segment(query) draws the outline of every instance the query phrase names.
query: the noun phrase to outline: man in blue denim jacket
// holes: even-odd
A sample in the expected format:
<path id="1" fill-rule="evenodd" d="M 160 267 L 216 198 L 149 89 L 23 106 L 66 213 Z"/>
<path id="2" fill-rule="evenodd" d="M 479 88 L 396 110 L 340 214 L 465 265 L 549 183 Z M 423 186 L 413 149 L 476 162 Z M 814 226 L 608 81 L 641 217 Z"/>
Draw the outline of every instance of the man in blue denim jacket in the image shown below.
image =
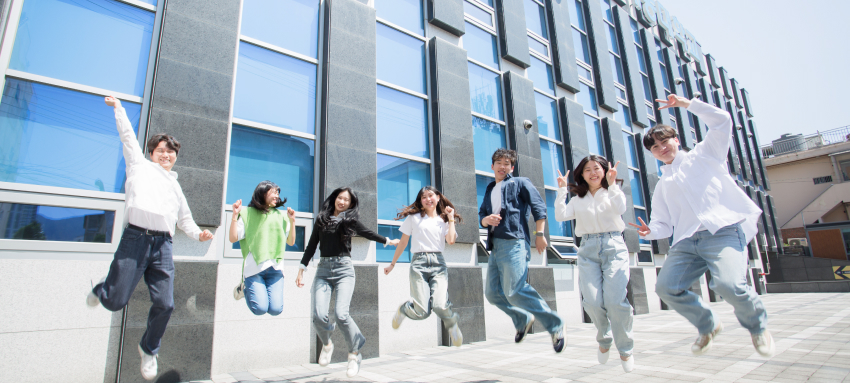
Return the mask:
<path id="1" fill-rule="evenodd" d="M 552 311 L 532 286 L 527 283 L 528 265 L 530 258 L 530 235 L 527 220 L 529 208 L 536 222 L 536 245 L 538 253 L 543 253 L 548 245 L 544 235 L 544 228 L 547 216 L 546 205 L 534 185 L 526 177 L 511 177 L 517 157 L 515 151 L 501 148 L 492 155 L 492 166 L 497 181 L 488 184 L 479 213 L 479 219 L 482 226 L 488 229 L 487 246 L 491 252 L 488 266 L 487 283 L 485 295 L 490 303 L 496 306 L 510 316 L 517 331 L 514 342 L 521 342 L 530 329 L 536 317 L 552 336 L 553 346 L 556 352 L 562 352 L 566 342 L 563 331 L 563 321 L 556 312 Z"/>

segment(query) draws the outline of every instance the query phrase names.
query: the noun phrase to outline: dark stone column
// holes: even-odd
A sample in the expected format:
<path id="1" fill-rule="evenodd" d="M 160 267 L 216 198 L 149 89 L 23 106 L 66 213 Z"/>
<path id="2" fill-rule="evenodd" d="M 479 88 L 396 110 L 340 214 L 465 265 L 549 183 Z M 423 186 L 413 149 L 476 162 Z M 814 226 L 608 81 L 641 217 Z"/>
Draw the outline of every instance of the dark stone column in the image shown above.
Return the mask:
<path id="1" fill-rule="evenodd" d="M 729 114 L 733 124 L 733 141 L 730 149 L 734 154 L 735 159 L 734 160 L 736 168 L 735 174 L 741 174 L 746 179 L 750 178 L 747 170 L 748 164 L 746 160 L 746 156 L 743 150 L 743 143 L 741 137 L 743 130 L 739 130 L 738 127 L 742 126 L 740 121 L 737 120 L 737 114 L 731 101 L 727 100 L 726 103 L 726 109 Z"/>
<path id="2" fill-rule="evenodd" d="M 739 147 L 741 159 L 741 165 L 743 169 L 744 180 L 753 180 L 754 178 L 751 165 L 752 157 L 748 141 L 749 141 L 747 136 L 748 132 L 746 121 L 744 119 L 744 114 L 739 108 L 735 114 L 735 129 L 737 144 Z"/>
<path id="3" fill-rule="evenodd" d="M 740 89 L 738 85 L 738 83 L 736 79 L 732 78 L 730 81 L 730 85 L 733 95 L 735 103 L 736 106 L 740 109 L 744 107 L 740 93 Z"/>
<path id="4" fill-rule="evenodd" d="M 366 344 L 359 350 L 364 360 L 380 356 L 379 347 L 378 286 L 379 265 L 354 265 L 356 282 L 350 306 L 349 313 L 366 339 Z M 342 333 L 338 327 L 331 335 L 331 340 L 335 346 L 331 359 L 331 363 L 346 362 L 348 357 L 348 345 Z M 317 335 L 314 339 L 314 353 L 311 358 L 311 362 L 317 361 L 322 348 L 322 344 Z M 329 305 L 328 318 L 335 318 L 335 310 L 336 294 L 333 294 Z"/>
<path id="5" fill-rule="evenodd" d="M 623 220 L 627 223 L 623 235 L 624 240 L 628 248 L 629 252 L 636 252 L 640 251 L 639 244 L 639 237 L 635 228 L 627 224 L 636 222 L 630 182 L 625 181 L 629 179 L 629 172 L 627 158 L 626 144 L 623 140 L 623 132 L 620 124 L 615 121 L 608 118 L 602 118 L 602 124 L 604 143 L 606 150 L 607 158 L 611 163 L 612 166 L 620 160 L 620 164 L 617 168 L 618 174 L 618 178 L 624 180 L 621 186 L 621 188 L 627 199 L 626 211 L 623 215 Z"/>
<path id="6" fill-rule="evenodd" d="M 465 24 L 464 17 L 463 0 L 427 0 L 428 20 L 430 23 L 459 37 L 465 33 Z"/>
<path id="7" fill-rule="evenodd" d="M 557 311 L 557 303 L 556 299 L 554 275 L 553 268 L 549 267 L 528 267 L 528 283 L 536 290 L 552 311 Z M 531 333 L 545 333 L 547 331 L 538 320 L 533 325 Z"/>
<path id="8" fill-rule="evenodd" d="M 617 101 L 617 91 L 615 87 L 613 78 L 614 74 L 609 55 L 608 28 L 608 24 L 604 21 L 602 11 L 600 0 L 583 0 L 585 14 L 587 15 L 589 44 L 594 61 L 594 69 L 597 98 L 599 106 L 613 112 L 619 111 L 619 105 Z"/>
<path id="9" fill-rule="evenodd" d="M 458 313 L 459 317 L 458 325 L 462 331 L 464 344 L 486 340 L 486 332 L 484 306 L 483 276 L 481 267 L 457 267 L 453 266 L 448 268 L 448 294 L 454 311 Z M 451 346 L 449 333 L 440 320 L 442 332 L 442 346 Z"/>
<path id="10" fill-rule="evenodd" d="M 619 7 L 612 7 L 614 19 L 617 24 L 617 29 L 620 45 L 621 58 L 624 68 L 624 72 L 626 84 L 630 92 L 628 92 L 629 102 L 631 106 L 630 111 L 632 123 L 644 128 L 648 128 L 650 123 L 645 110 L 644 96 L 645 92 L 636 49 L 633 43 L 632 29 L 630 23 L 631 19 L 627 11 Z"/>
<path id="11" fill-rule="evenodd" d="M 546 6 L 554 70 L 556 84 L 574 93 L 578 93 L 580 89 L 576 65 L 575 47 L 573 45 L 572 30 L 570 16 L 574 2 L 557 0 L 546 0 Z"/>
<path id="12" fill-rule="evenodd" d="M 354 0 L 327 0 L 325 4 L 322 83 L 324 87 L 321 105 L 320 148 L 320 200 L 326 198 L 336 187 L 348 186 L 355 190 L 359 199 L 361 221 L 371 229 L 377 231 L 376 114 L 376 24 L 375 9 Z"/>
<path id="13" fill-rule="evenodd" d="M 471 127 L 471 112 L 468 73 L 467 51 L 439 38 L 435 37 L 429 41 L 431 96 L 431 115 L 433 134 L 435 184 L 446 195 L 450 197 L 458 213 L 468 221 L 457 227 L 459 243 L 477 243 L 479 237 L 477 221 L 477 211 L 476 182 L 473 147 L 473 131 Z"/>
<path id="14" fill-rule="evenodd" d="M 179 180 L 197 225 L 215 227 L 221 225 L 221 209 L 224 187 L 224 172 L 236 50 L 238 38 L 239 2 L 219 0 L 204 1 L 194 0 L 173 0 L 168 3 L 167 17 L 163 20 L 147 137 L 163 132 L 173 135 L 183 144 L 174 170 L 180 175 Z"/>
<path id="15" fill-rule="evenodd" d="M 774 233 L 771 217 L 770 210 L 767 203 L 767 199 L 765 193 L 758 191 L 758 206 L 762 209 L 761 222 L 763 226 L 766 233 L 766 239 L 769 247 L 768 251 L 775 251 L 775 247 L 777 246 L 773 233 Z"/>
<path id="16" fill-rule="evenodd" d="M 758 134 L 755 121 L 751 120 L 748 120 L 748 127 L 750 132 L 753 136 L 752 139 L 755 150 L 755 156 L 757 171 L 759 175 L 760 182 L 759 184 L 763 186 L 765 190 L 770 190 L 770 184 L 768 179 L 766 175 L 766 171 L 763 164 L 762 155 L 760 147 L 760 143 L 758 138 Z"/>
<path id="17" fill-rule="evenodd" d="M 663 48 L 662 53 L 666 59 L 666 68 L 668 79 L 670 83 L 671 92 L 681 97 L 689 97 L 681 91 L 686 87 L 681 87 L 675 83 L 675 79 L 679 77 L 679 73 L 675 48 Z M 691 150 L 694 146 L 693 138 L 690 133 L 691 124 L 688 118 L 688 111 L 680 108 L 674 108 L 673 112 L 676 118 L 678 132 L 681 145 L 686 150 Z M 659 111 L 664 115 L 666 111 Z M 661 99 L 665 99 L 665 97 L 658 97 Z"/>
<path id="18" fill-rule="evenodd" d="M 738 141 L 736 135 L 733 140 L 727 159 L 730 173 L 736 175 L 741 173 L 741 168 L 739 160 L 739 157 L 735 143 Z M 733 136 L 737 133 L 734 132 L 737 128 L 734 128 L 735 122 L 735 117 L 731 107 L 731 103 L 719 96 L 720 91 L 716 91 L 722 103 L 720 108 L 726 110 L 733 122 Z"/>
<path id="19" fill-rule="evenodd" d="M 651 30 L 641 29 L 639 33 L 641 36 L 647 65 L 649 66 L 648 72 L 653 97 L 656 99 L 666 99 L 658 57 L 656 53 L 657 48 L 654 36 Z M 672 123 L 666 110 L 659 111 L 655 109 L 656 119 L 656 123 L 661 124 L 669 125 Z M 653 102 L 654 106 L 657 106 L 658 102 Z"/>
<path id="20" fill-rule="evenodd" d="M 770 215 L 774 232 L 773 234 L 775 238 L 777 246 L 777 254 L 784 254 L 782 234 L 781 233 L 781 227 L 777 223 L 776 219 L 776 215 L 775 202 L 773 196 L 767 195 L 767 200 L 768 206 L 770 210 Z"/>
<path id="21" fill-rule="evenodd" d="M 652 205 L 652 199 L 656 186 L 660 179 L 656 164 L 656 160 L 650 151 L 644 148 L 642 144 L 643 135 L 639 133 L 635 135 L 637 141 L 640 145 L 636 148 L 642 171 L 641 173 L 647 212 L 648 217 L 651 219 Z M 653 249 L 653 253 L 658 254 L 667 254 L 669 251 L 669 240 L 665 238 L 651 241 Z"/>
<path id="22" fill-rule="evenodd" d="M 496 13 L 498 20 L 499 40 L 502 57 L 503 58 L 523 68 L 528 68 L 530 64 L 526 22 L 524 10 L 524 0 L 496 0 Z"/>
<path id="23" fill-rule="evenodd" d="M 733 95 L 729 76 L 724 67 L 719 67 L 718 70 L 722 87 L 723 95 L 729 100 L 733 99 Z"/>
<path id="24" fill-rule="evenodd" d="M 582 105 L 570 99 L 561 97 L 558 101 L 559 116 L 562 123 L 562 135 L 564 138 L 564 148 L 566 151 L 567 169 L 572 170 L 584 158 L 589 155 L 589 146 L 587 137 L 587 133 Z M 573 179 L 571 174 L 569 179 Z"/>
<path id="25" fill-rule="evenodd" d="M 627 288 L 627 299 L 632 306 L 634 315 L 649 314 L 648 299 L 644 274 L 644 268 L 638 267 L 632 267 L 630 270 L 630 279 Z"/>
<path id="26" fill-rule="evenodd" d="M 746 89 L 741 89 L 742 102 L 743 102 L 746 112 L 749 117 L 753 117 L 754 115 L 752 111 L 752 107 L 750 102 L 749 99 L 749 95 Z"/>
<path id="27" fill-rule="evenodd" d="M 721 83 L 716 63 L 714 59 L 710 54 L 706 54 L 705 56 L 709 77 L 711 85 L 715 88 L 721 88 Z"/>

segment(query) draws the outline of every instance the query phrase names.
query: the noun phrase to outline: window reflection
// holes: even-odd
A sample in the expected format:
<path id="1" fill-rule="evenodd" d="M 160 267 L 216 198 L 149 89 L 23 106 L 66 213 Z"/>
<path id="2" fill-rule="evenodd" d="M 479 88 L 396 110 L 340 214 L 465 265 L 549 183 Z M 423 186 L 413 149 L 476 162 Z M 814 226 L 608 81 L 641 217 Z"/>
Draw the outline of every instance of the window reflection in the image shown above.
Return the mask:
<path id="1" fill-rule="evenodd" d="M 395 247 L 376 246 L 376 262 L 392 262 L 396 249 Z M 384 225 L 378 224 L 378 234 L 379 234 L 390 239 L 401 239 L 402 233 L 398 230 L 399 226 L 391 225 Z M 397 263 L 409 263 L 411 259 L 411 253 L 410 253 L 412 241 L 409 241 L 407 246 L 399 257 Z"/>
<path id="2" fill-rule="evenodd" d="M 473 111 L 498 120 L 503 120 L 501 90 L 500 75 L 490 71 L 472 63 L 468 63 L 469 71 L 470 89 L 471 105 Z"/>
<path id="3" fill-rule="evenodd" d="M 544 184 L 553 187 L 557 187 L 557 172 L 560 171 L 561 175 L 565 173 L 564 163 L 561 146 L 552 142 L 541 139 L 540 142 L 542 164 L 543 168 Z"/>
<path id="4" fill-rule="evenodd" d="M 547 221 L 549 228 L 549 232 L 550 236 L 556 236 L 571 237 L 573 236 L 571 224 L 571 221 L 566 221 L 560 222 L 554 219 L 555 215 L 555 202 L 557 198 L 557 192 L 552 190 L 546 190 L 547 216 L 550 217 Z"/>
<path id="5" fill-rule="evenodd" d="M 242 35 L 263 41 L 313 58 L 317 58 L 318 44 L 318 30 L 319 0 L 245 0 L 243 3 L 241 29 Z"/>
<path id="6" fill-rule="evenodd" d="M 429 149 L 426 100 L 389 88 L 378 85 L 377 90 L 377 144 L 378 148 L 425 158 L 429 158 Z"/>
<path id="7" fill-rule="evenodd" d="M 411 204 L 422 187 L 430 184 L 430 165 L 405 159 L 378 154 L 377 159 L 378 185 L 378 193 L 381 197 L 378 202 L 378 219 L 391 220 L 396 218 L 399 209 Z"/>
<path id="8" fill-rule="evenodd" d="M 538 128 L 538 134 L 560 141 L 561 141 L 560 129 L 557 117 L 557 101 L 543 95 L 535 92 L 535 98 L 537 114 Z"/>
<path id="9" fill-rule="evenodd" d="M 36 240 L 75 242 L 111 243 L 112 239 L 115 215 L 114 211 L 93 210 L 51 206 L 10 203 L 0 203 L 0 238 L 7 239 Z"/>
<path id="10" fill-rule="evenodd" d="M 467 50 L 468 57 L 481 63 L 490 66 L 494 69 L 499 69 L 499 59 L 496 47 L 496 37 L 471 23 L 467 22 L 463 39 L 463 48 Z"/>
<path id="11" fill-rule="evenodd" d="M 492 155 L 497 149 L 506 147 L 506 139 L 504 127 L 498 124 L 476 117 L 472 117 L 475 166 L 476 170 L 488 172 L 492 172 Z"/>
<path id="12" fill-rule="evenodd" d="M 425 66 L 424 62 L 425 48 L 425 42 L 415 38 L 382 24 L 378 22 L 377 27 L 377 75 L 378 79 L 421 93 L 426 93 L 425 86 Z"/>

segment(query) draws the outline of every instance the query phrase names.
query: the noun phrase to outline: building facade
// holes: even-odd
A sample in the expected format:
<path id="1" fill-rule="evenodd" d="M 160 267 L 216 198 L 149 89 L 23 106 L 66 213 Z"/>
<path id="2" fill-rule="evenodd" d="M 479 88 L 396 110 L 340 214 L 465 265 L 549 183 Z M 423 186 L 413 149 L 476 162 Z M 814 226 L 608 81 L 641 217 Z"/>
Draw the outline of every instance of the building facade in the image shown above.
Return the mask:
<path id="1" fill-rule="evenodd" d="M 528 177 L 546 200 L 553 218 L 557 170 L 564 172 L 592 153 L 616 162 L 628 201 L 627 223 L 651 217 L 651 195 L 660 175 L 660 165 L 641 144 L 643 132 L 658 123 L 677 127 L 684 151 L 692 149 L 707 132 L 704 124 L 685 110 L 658 111 L 654 100 L 672 94 L 690 98 L 697 96 L 729 112 L 737 126 L 727 165 L 741 187 L 765 211 L 749 253 L 753 280 L 759 286 L 767 252 L 781 251 L 781 241 L 747 90 L 697 44 L 697 40 L 656 0 L 90 0 L 4 0 L 0 66 L 4 66 L 0 152 L 0 275 L 8 316 L 0 328 L 0 339 L 15 353 L 0 363 L 0 381 L 131 381 L 139 379 L 135 345 L 144 328 L 149 301 L 142 283 L 124 311 L 89 310 L 83 302 L 90 286 L 106 273 L 123 228 L 125 166 L 112 110 L 103 104 L 103 95 L 120 97 L 143 146 L 148 136 L 165 131 L 183 143 L 175 169 L 197 224 L 217 233 L 211 242 L 198 243 L 179 233 L 175 236 L 175 309 L 160 352 L 160 380 L 169 381 L 204 379 L 220 373 L 315 362 L 319 351 L 310 320 L 310 290 L 286 282 L 283 315 L 255 317 L 231 293 L 241 276 L 242 254 L 225 239 L 233 201 L 248 199 L 257 183 L 268 178 L 281 186 L 281 195 L 297 213 L 297 244 L 287 248 L 286 280 L 293 278 L 322 200 L 336 187 L 350 186 L 358 193 L 362 222 L 385 236 L 399 238 L 396 209 L 411 203 L 421 186 L 434 185 L 450 198 L 464 219 L 456 245 L 447 246 L 451 300 L 460 314 L 465 343 L 514 334 L 510 320 L 482 296 L 488 258 L 475 220 L 485 187 L 494 178 L 489 159 L 495 148 L 508 147 L 518 152 L 515 175 Z M 358 279 L 351 313 L 367 337 L 364 357 L 449 343 L 436 317 L 391 329 L 391 316 L 408 295 L 407 269 L 403 263 L 388 277 L 381 272 L 394 251 L 355 237 L 352 251 Z M 577 247 L 571 224 L 549 220 L 546 234 L 551 245 L 542 255 L 532 251 L 529 281 L 570 324 L 583 322 L 575 263 Z M 624 234 L 632 258 L 629 297 L 638 315 L 666 308 L 654 293 L 655 277 L 669 249 L 669 241 L 645 241 L 629 226 Z M 716 299 L 704 280 L 695 288 L 708 299 Z M 342 361 L 346 352 L 339 346 L 333 361 Z M 56 361 L 56 368 L 45 369 L 42 360 Z"/>

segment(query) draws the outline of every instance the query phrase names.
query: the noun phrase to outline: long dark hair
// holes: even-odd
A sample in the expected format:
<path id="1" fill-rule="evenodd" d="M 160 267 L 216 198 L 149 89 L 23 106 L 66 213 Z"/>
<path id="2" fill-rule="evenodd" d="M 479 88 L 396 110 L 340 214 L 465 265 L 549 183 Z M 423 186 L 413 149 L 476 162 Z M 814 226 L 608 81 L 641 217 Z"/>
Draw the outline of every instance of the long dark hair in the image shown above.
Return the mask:
<path id="1" fill-rule="evenodd" d="M 588 193 L 590 188 L 588 183 L 583 177 L 583 171 L 588 162 L 592 161 L 597 163 L 603 168 L 603 174 L 601 186 L 608 190 L 609 185 L 607 178 L 607 173 L 610 167 L 610 163 L 603 157 L 596 155 L 589 155 L 581 160 L 573 172 L 575 183 L 568 184 L 571 193 L 576 194 L 580 199 Z"/>
<path id="2" fill-rule="evenodd" d="M 280 193 L 280 187 L 273 182 L 268 180 L 264 180 L 257 185 L 248 206 L 254 208 L 263 212 L 264 214 L 269 212 L 271 208 L 266 200 L 266 195 L 268 191 L 273 189 L 277 190 L 278 194 Z M 274 207 L 276 209 L 284 205 L 288 199 L 282 197 Z"/>
<path id="3" fill-rule="evenodd" d="M 458 224 L 462 222 L 462 218 L 453 205 L 441 192 L 432 186 L 428 185 L 420 189 L 413 204 L 405 207 L 399 211 L 395 220 L 400 220 L 410 215 L 418 213 L 422 216 L 426 214 L 423 206 L 421 200 L 425 192 L 432 192 L 437 195 L 440 199 L 436 207 L 437 214 L 442 218 L 444 222 L 448 222 L 448 216 L 446 212 L 446 207 L 450 207 L 455 210 L 454 216 Z"/>
<path id="4" fill-rule="evenodd" d="M 332 221 L 331 217 L 335 214 L 335 201 L 341 192 L 348 192 L 350 199 L 350 205 L 339 223 L 340 226 L 338 231 L 344 240 L 348 240 L 355 235 L 354 223 L 359 219 L 358 207 L 359 203 L 357 196 L 351 188 L 347 187 L 342 187 L 336 189 L 327 197 L 323 203 L 315 223 L 324 228 L 329 227 Z"/>

